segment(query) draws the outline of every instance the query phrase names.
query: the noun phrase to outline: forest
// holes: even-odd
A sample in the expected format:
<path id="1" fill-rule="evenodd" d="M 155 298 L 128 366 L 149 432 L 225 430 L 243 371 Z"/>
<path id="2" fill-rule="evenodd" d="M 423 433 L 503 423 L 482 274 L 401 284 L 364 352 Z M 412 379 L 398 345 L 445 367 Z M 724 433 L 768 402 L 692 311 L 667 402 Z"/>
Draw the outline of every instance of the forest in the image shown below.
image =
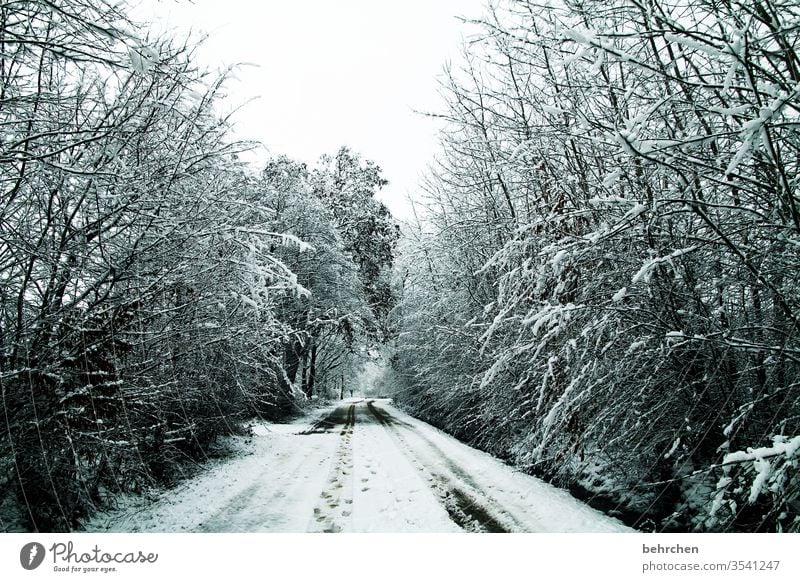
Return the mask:
<path id="1" fill-rule="evenodd" d="M 800 6 L 782 0 L 636 0 L 608 2 L 578 0 L 552 3 L 523 1 L 493 3 L 459 64 L 448 69 L 443 88 L 447 103 L 443 152 L 425 186 L 424 221 L 406 233 L 409 240 L 399 261 L 404 293 L 398 312 L 397 368 L 407 387 L 401 398 L 414 413 L 458 437 L 563 486 L 647 531 L 797 531 L 800 526 L 800 367 L 800 198 L 798 194 L 798 107 Z"/>
<path id="2" fill-rule="evenodd" d="M 128 5 L 110 0 L 14 0 L 0 4 L 0 434 L 0 530 L 70 531 L 121 496 L 172 486 L 219 454 L 219 437 L 243 433 L 250 418 L 277 420 L 299 414 L 318 399 L 341 399 L 376 352 L 389 354 L 390 367 L 379 388 L 410 413 L 532 475 L 543 478 L 642 531 L 800 532 L 800 198 L 797 173 L 800 162 L 800 7 L 792 0 L 491 0 L 482 19 L 466 21 L 463 54 L 442 73 L 441 147 L 414 199 L 414 219 L 401 225 L 376 196 L 388 182 L 379 165 L 345 146 L 311 165 L 276 154 L 255 171 L 243 158 L 254 145 L 234 139 L 230 118 L 219 113 L 229 72 L 216 75 L 198 66 L 193 42 L 153 36 L 129 16 Z"/>
<path id="3" fill-rule="evenodd" d="M 279 418 L 295 411 L 315 392 L 340 391 L 365 344 L 383 339 L 385 315 L 390 307 L 389 270 L 399 233 L 386 208 L 372 196 L 385 182 L 379 167 L 344 147 L 312 168 L 277 155 L 258 173 L 250 171 L 238 156 L 251 145 L 230 140 L 228 122 L 214 111 L 226 81 L 193 65 L 194 46 L 143 36 L 116 3 L 85 0 L 5 2 L 0 9 L 0 124 L 3 133 L 0 148 L 0 376 L 4 417 L 0 448 L 0 516 L 16 515 L 28 530 L 64 531 L 119 494 L 172 484 L 207 458 L 217 436 L 238 432 L 247 417 Z"/>

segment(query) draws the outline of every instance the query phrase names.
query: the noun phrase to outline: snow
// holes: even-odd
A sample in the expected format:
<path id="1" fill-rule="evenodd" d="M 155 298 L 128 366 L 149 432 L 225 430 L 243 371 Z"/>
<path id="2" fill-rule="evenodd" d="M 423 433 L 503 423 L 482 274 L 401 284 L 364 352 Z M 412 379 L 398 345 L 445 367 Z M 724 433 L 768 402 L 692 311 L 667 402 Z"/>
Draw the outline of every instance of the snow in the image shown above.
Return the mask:
<path id="1" fill-rule="evenodd" d="M 586 29 L 581 30 L 576 28 L 577 29 L 569 29 L 562 31 L 564 37 L 577 43 L 587 45 L 591 45 L 597 42 L 594 32 Z"/>
<path id="2" fill-rule="evenodd" d="M 567 111 L 558 107 L 547 105 L 542 105 L 541 107 L 544 112 L 549 113 L 555 115 L 562 115 L 568 113 Z"/>
<path id="3" fill-rule="evenodd" d="M 669 451 L 664 455 L 663 459 L 668 459 L 675 453 L 679 446 L 681 441 L 681 437 L 677 437 L 679 438 L 676 438 L 671 447 Z"/>
<path id="4" fill-rule="evenodd" d="M 626 217 L 631 218 L 635 218 L 639 216 L 648 210 L 648 207 L 640 203 L 636 203 L 626 214 Z"/>
<path id="5" fill-rule="evenodd" d="M 616 140 L 626 154 L 633 157 L 637 155 L 637 154 L 632 147 L 631 141 L 633 141 L 630 133 L 624 130 L 622 130 L 615 135 Z"/>
<path id="6" fill-rule="evenodd" d="M 669 263 L 672 259 L 677 258 L 685 254 L 690 253 L 696 250 L 696 246 L 680 249 L 679 249 L 666 256 L 652 259 L 645 262 L 636 274 L 631 279 L 634 284 L 638 283 L 641 281 L 648 282 L 653 268 L 662 263 Z"/>
<path id="7" fill-rule="evenodd" d="M 772 465 L 769 460 L 760 458 L 755 460 L 753 464 L 756 474 L 756 476 L 751 486 L 751 490 L 748 499 L 748 503 L 755 503 L 763 487 L 767 483 L 772 471 Z"/>
<path id="8" fill-rule="evenodd" d="M 727 426 L 723 428 L 723 434 L 725 437 L 729 437 L 735 425 L 743 418 L 753 410 L 754 403 L 750 402 L 740 408 L 740 412 Z"/>
<path id="9" fill-rule="evenodd" d="M 256 311 L 258 312 L 260 309 L 258 303 L 251 298 L 246 295 L 240 293 L 239 297 L 242 301 L 244 303 L 252 308 Z"/>
<path id="10" fill-rule="evenodd" d="M 646 338 L 642 340 L 638 340 L 634 342 L 629 346 L 628 351 L 630 353 L 636 352 L 640 350 L 645 347 L 646 347 L 647 343 L 647 342 Z"/>
<path id="11" fill-rule="evenodd" d="M 709 110 L 720 115 L 731 116 L 743 115 L 749 112 L 753 108 L 748 104 L 725 108 L 723 107 L 713 107 L 709 108 Z"/>
<path id="12" fill-rule="evenodd" d="M 238 451 L 236 457 L 221 461 L 177 487 L 159 494 L 154 502 L 132 497 L 120 509 L 100 514 L 84 525 L 87 531 L 136 532 L 446 532 L 475 531 L 544 532 L 614 532 L 631 531 L 620 522 L 586 506 L 563 491 L 513 469 L 493 457 L 469 447 L 392 406 L 389 401 L 352 399 L 341 404 L 336 418 L 348 418 L 343 424 L 318 424 L 307 418 L 298 423 L 282 424 L 255 423 L 252 437 L 232 440 Z"/>
<path id="13" fill-rule="evenodd" d="M 552 259 L 552 267 L 554 272 L 558 274 L 562 271 L 561 265 L 565 257 L 567 256 L 568 252 L 567 250 L 559 250 Z"/>
<path id="14" fill-rule="evenodd" d="M 621 169 L 618 169 L 605 176 L 602 182 L 603 187 L 608 188 L 614 185 L 614 183 L 618 180 L 622 173 Z"/>
<path id="15" fill-rule="evenodd" d="M 633 200 L 615 196 L 603 197 L 596 196 L 588 200 L 588 203 L 594 205 L 608 204 L 615 205 L 631 205 L 635 204 Z M 606 178 L 606 179 L 610 179 L 613 174 Z M 605 180 L 603 185 L 606 185 Z"/>
<path id="16" fill-rule="evenodd" d="M 132 70 L 137 73 L 146 73 L 151 70 L 154 66 L 158 56 L 151 48 L 139 46 L 141 47 L 128 47 L 128 54 Z"/>
<path id="17" fill-rule="evenodd" d="M 523 154 L 525 149 L 529 146 L 529 142 L 527 140 L 523 140 L 517 144 L 510 156 L 509 161 L 511 163 L 515 162 L 519 156 L 520 157 Z"/>
<path id="18" fill-rule="evenodd" d="M 486 493 L 491 496 L 497 506 L 489 509 L 499 512 L 501 507 L 510 512 L 522 527 L 520 531 L 537 532 L 616 532 L 633 531 L 617 520 L 599 512 L 580 502 L 564 491 L 512 468 L 489 454 L 473 449 L 440 431 L 392 407 L 391 414 L 416 429 L 412 433 L 417 440 L 429 439 L 448 457 L 464 468 L 468 468 L 471 480 L 482 487 Z M 427 457 L 430 463 L 442 463 L 439 459 Z"/>
<path id="19" fill-rule="evenodd" d="M 605 51 L 597 51 L 597 55 L 596 59 L 589 70 L 590 74 L 594 75 L 598 75 L 602 69 L 602 65 L 605 59 Z"/>
<path id="20" fill-rule="evenodd" d="M 753 449 L 750 448 L 746 451 L 739 451 L 731 453 L 725 456 L 723 463 L 725 465 L 739 462 L 754 461 L 768 457 L 784 455 L 789 458 L 795 455 L 800 449 L 800 436 L 796 436 L 791 439 L 787 439 L 781 436 L 775 436 L 773 446 Z"/>
<path id="21" fill-rule="evenodd" d="M 298 237 L 290 233 L 282 233 L 280 235 L 283 246 L 292 246 L 298 249 L 301 253 L 315 250 L 313 246 L 306 242 L 302 240 Z"/>
<path id="22" fill-rule="evenodd" d="M 612 296 L 612 301 L 616 303 L 622 301 L 627 295 L 627 289 L 628 288 L 624 287 L 620 289 Z"/>
<path id="23" fill-rule="evenodd" d="M 735 78 L 737 71 L 739 67 L 739 60 L 733 59 L 731 63 L 725 78 L 723 85 L 723 93 L 728 93 L 733 82 Z"/>
<path id="24" fill-rule="evenodd" d="M 665 33 L 664 38 L 669 42 L 673 42 L 694 50 L 702 52 L 712 56 L 718 56 L 722 55 L 722 51 L 718 48 L 710 45 L 699 42 L 685 36 L 669 33 Z"/>
<path id="25" fill-rule="evenodd" d="M 800 435 L 790 438 L 783 435 L 774 435 L 772 446 L 754 448 L 749 448 L 745 451 L 738 451 L 726 454 L 722 460 L 723 475 L 717 483 L 717 490 L 709 514 L 712 518 L 723 505 L 726 489 L 734 482 L 730 475 L 732 465 L 751 463 L 754 474 L 748 497 L 748 503 L 754 503 L 770 482 L 779 481 L 786 471 L 796 471 L 796 461 L 795 457 L 800 449 Z M 784 459 L 788 462 L 779 469 L 775 469 Z"/>

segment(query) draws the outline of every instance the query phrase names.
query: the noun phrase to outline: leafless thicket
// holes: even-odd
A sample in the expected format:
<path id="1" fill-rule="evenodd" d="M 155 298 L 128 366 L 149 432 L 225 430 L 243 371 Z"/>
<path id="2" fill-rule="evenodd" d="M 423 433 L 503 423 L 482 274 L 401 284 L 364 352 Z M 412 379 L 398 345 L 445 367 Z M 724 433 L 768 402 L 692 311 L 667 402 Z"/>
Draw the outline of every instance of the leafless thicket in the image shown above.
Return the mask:
<path id="1" fill-rule="evenodd" d="M 278 418 L 310 394 L 340 388 L 356 357 L 356 338 L 380 335 L 370 295 L 387 267 L 385 259 L 360 283 L 370 251 L 352 250 L 358 236 L 340 232 L 353 212 L 335 214 L 323 201 L 380 172 L 345 149 L 336 159 L 349 161 L 349 174 L 327 184 L 328 167 L 311 172 L 287 161 L 272 163 L 262 175 L 253 175 L 240 164 L 236 153 L 247 146 L 230 142 L 226 121 L 214 112 L 226 76 L 215 77 L 195 67 L 192 43 L 150 38 L 126 16 L 125 4 L 84 0 L 19 1 L 0 3 L 0 380 L 3 416 L 0 439 L 0 529 L 68 530 L 115 494 L 173 482 L 189 464 L 205 458 L 216 436 L 237 431 L 240 421 L 258 415 Z M 383 180 L 361 184 L 360 217 L 368 218 L 386 210 L 371 198 Z M 354 289 L 326 297 L 317 292 L 323 287 Z"/>
<path id="2" fill-rule="evenodd" d="M 448 101 L 444 154 L 429 179 L 427 212 L 405 254 L 405 297 L 398 311 L 401 331 L 398 357 L 407 385 L 404 399 L 412 408 L 440 426 L 525 468 L 567 484 L 649 530 L 799 530 L 800 360 L 800 199 L 797 192 L 800 58 L 797 51 L 800 11 L 794 1 L 570 0 L 560 3 L 502 0 L 478 24 L 461 64 L 450 68 L 442 90 Z"/>

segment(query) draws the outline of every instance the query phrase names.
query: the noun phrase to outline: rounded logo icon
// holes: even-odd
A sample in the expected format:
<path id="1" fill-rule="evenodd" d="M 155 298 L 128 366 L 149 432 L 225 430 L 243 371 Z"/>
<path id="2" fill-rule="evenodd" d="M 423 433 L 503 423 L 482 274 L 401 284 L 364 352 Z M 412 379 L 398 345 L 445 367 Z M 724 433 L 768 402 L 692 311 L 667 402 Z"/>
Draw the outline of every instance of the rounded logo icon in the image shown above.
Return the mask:
<path id="1" fill-rule="evenodd" d="M 20 553 L 20 561 L 23 568 L 27 570 L 33 570 L 40 566 L 45 557 L 45 549 L 42 544 L 35 542 L 31 542 L 24 545 Z"/>

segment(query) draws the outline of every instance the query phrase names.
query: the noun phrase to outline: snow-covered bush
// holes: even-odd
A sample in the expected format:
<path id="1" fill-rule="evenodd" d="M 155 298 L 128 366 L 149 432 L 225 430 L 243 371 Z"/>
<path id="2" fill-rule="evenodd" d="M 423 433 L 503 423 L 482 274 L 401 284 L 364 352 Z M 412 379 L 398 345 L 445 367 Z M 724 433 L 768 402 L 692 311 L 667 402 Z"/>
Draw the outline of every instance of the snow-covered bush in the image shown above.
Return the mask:
<path id="1" fill-rule="evenodd" d="M 758 446 L 772 434 L 797 434 L 799 413 L 800 291 L 797 284 L 800 208 L 795 181 L 798 161 L 796 41 L 800 13 L 793 3 L 783 0 L 725 4 L 681 1 L 546 3 L 512 0 L 496 2 L 466 47 L 463 66 L 449 68 L 443 92 L 448 99 L 442 155 L 429 180 L 427 214 L 422 218 L 405 291 L 399 361 L 407 383 L 406 404 L 458 435 L 562 483 L 598 483 L 590 494 L 607 497 L 624 509 L 635 509 L 650 529 L 753 529 L 754 521 L 740 510 L 724 519 L 704 520 L 714 496 L 710 475 L 729 452 Z M 760 529 L 777 529 L 797 518 L 796 504 L 762 496 L 769 509 Z"/>

